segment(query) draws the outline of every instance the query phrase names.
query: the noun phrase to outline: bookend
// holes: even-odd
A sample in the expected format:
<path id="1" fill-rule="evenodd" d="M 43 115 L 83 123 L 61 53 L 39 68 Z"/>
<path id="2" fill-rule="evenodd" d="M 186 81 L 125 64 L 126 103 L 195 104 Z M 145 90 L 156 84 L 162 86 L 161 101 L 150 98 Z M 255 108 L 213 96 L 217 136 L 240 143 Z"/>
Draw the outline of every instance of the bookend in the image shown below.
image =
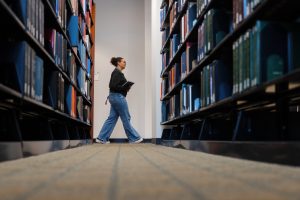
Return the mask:
<path id="1" fill-rule="evenodd" d="M 167 128 L 163 129 L 163 130 L 161 138 L 163 140 L 168 140 L 170 138 L 171 130 L 170 128 Z"/>
<path id="2" fill-rule="evenodd" d="M 20 129 L 19 122 L 17 118 L 17 114 L 16 110 L 11 109 L 7 109 L 0 107 L 0 124 L 1 128 L 0 135 L 0 142 L 6 141 L 4 142 L 13 141 L 18 141 L 18 142 L 22 141 L 22 135 Z"/>
<path id="3" fill-rule="evenodd" d="M 199 136 L 199 140 L 227 140 L 231 138 L 232 136 L 232 129 L 233 131 L 232 120 L 229 118 L 225 118 L 221 117 L 223 118 L 207 118 L 203 120 L 201 127 Z"/>
<path id="4" fill-rule="evenodd" d="M 201 122 L 197 122 L 185 124 L 182 131 L 181 138 L 179 139 L 184 140 L 198 140 L 199 134 L 200 136 L 200 132 L 202 125 L 203 121 Z"/>
<path id="5" fill-rule="evenodd" d="M 183 127 L 179 125 L 174 127 L 171 129 L 169 140 L 180 140 L 183 128 Z"/>
<path id="6" fill-rule="evenodd" d="M 252 112 L 248 112 L 240 111 L 237 116 L 236 124 L 235 125 L 234 132 L 232 140 L 235 141 L 279 141 L 281 137 L 281 124 L 279 116 L 280 116 L 280 112 L 257 111 Z"/>
<path id="7" fill-rule="evenodd" d="M 23 113 L 21 113 L 19 118 L 19 122 L 22 136 L 22 140 L 27 141 L 35 141 L 52 140 L 53 138 L 52 132 L 50 127 L 49 120 L 40 116 L 36 116 Z"/>
<path id="8" fill-rule="evenodd" d="M 81 145 L 81 142 L 78 130 L 78 128 L 73 126 L 70 123 L 67 127 L 68 133 L 69 133 L 70 141 L 70 147 L 76 147 Z"/>

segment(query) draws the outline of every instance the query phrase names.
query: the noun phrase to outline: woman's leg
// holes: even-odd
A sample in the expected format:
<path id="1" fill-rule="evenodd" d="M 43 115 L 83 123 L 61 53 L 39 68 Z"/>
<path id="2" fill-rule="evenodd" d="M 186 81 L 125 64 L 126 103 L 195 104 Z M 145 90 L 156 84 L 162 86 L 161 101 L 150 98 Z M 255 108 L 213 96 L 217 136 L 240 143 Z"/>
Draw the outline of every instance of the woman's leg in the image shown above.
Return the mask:
<path id="1" fill-rule="evenodd" d="M 116 100 L 115 101 L 111 101 L 112 106 L 115 108 L 119 115 L 122 121 L 124 129 L 129 141 L 132 142 L 134 142 L 140 139 L 141 139 L 141 137 L 138 133 L 133 127 L 130 122 L 131 117 L 129 111 L 127 102 L 125 97 L 120 94 L 115 95 L 119 98 L 114 99 Z"/>
<path id="2" fill-rule="evenodd" d="M 104 142 L 108 141 L 113 131 L 118 119 L 119 115 L 118 113 L 112 105 L 110 108 L 110 113 L 107 119 L 103 125 L 101 130 L 97 138 L 100 140 L 102 140 Z"/>

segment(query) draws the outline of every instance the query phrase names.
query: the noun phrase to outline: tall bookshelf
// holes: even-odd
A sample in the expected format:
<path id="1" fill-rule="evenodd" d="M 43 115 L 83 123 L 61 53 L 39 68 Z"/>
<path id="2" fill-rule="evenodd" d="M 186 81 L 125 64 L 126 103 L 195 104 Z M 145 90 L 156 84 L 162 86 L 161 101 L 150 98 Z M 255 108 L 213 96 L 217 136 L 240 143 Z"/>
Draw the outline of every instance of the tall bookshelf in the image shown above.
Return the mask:
<path id="1" fill-rule="evenodd" d="M 93 84 L 94 62 L 95 20 L 96 5 L 93 0 L 0 0 L 0 23 L 3 28 L 0 34 L 0 49 L 1 53 L 0 64 L 1 68 L 0 72 L 0 121 L 1 125 L 0 142 L 0 160 L 13 159 L 63 149 L 70 148 L 92 143 L 93 107 Z"/>
<path id="2" fill-rule="evenodd" d="M 177 140 L 206 141 L 226 141 L 231 144 L 235 142 L 294 142 L 300 140 L 300 127 L 297 122 L 299 118 L 300 77 L 299 62 L 300 45 L 299 2 L 283 0 L 276 1 L 265 0 L 163 0 L 161 6 L 162 56 L 161 89 L 162 113 L 161 125 L 169 125 L 163 130 L 162 140 L 166 142 Z"/>

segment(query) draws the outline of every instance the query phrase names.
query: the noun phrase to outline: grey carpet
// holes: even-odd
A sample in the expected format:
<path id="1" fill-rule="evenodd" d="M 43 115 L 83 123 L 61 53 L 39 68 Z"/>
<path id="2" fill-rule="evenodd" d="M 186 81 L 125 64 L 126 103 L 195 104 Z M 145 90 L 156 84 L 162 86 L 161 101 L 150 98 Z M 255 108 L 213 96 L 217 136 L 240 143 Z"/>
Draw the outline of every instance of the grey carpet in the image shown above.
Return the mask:
<path id="1" fill-rule="evenodd" d="M 112 144 L 106 145 L 94 144 L 86 146 L 55 152 L 33 157 L 0 163 L 0 199 L 38 200 L 71 199 L 108 199 L 112 200 L 119 199 L 202 199 L 252 199 L 300 199 L 300 168 L 248 161 L 190 151 L 148 144 Z"/>

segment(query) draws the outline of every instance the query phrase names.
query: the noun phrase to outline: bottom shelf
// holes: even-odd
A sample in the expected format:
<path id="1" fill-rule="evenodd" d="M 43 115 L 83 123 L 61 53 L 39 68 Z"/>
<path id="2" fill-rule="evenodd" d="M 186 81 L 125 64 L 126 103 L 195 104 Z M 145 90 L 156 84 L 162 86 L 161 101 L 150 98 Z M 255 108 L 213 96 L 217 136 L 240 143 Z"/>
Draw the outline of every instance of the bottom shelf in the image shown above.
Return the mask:
<path id="1" fill-rule="evenodd" d="M 210 141 L 188 140 L 162 140 L 161 145 L 165 146 L 178 148 L 190 150 L 219 155 L 251 160 L 272 163 L 284 164 L 285 165 L 300 166 L 300 159 L 299 155 L 300 147 L 300 141 L 296 142 L 250 142 L 242 141 L 244 142 L 221 141 Z"/>
<path id="2" fill-rule="evenodd" d="M 78 140 L 53 140 L 37 141 L 33 141 L 11 142 L 0 142 L 0 161 L 5 161 L 28 157 L 30 156 L 34 156 L 50 152 L 67 149 L 81 146 L 89 144 L 92 144 L 92 139 L 80 139 Z"/>

